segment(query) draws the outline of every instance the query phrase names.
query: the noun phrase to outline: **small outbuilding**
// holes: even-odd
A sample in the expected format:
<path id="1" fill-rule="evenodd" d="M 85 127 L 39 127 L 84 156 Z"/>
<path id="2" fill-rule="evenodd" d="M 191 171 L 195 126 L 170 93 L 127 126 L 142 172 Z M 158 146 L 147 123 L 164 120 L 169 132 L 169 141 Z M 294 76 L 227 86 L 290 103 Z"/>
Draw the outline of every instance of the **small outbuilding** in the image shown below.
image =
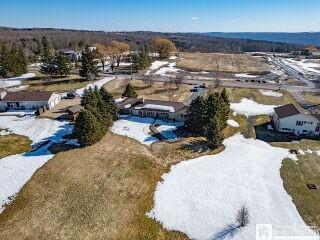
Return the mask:
<path id="1" fill-rule="evenodd" d="M 76 120 L 80 113 L 84 108 L 83 106 L 79 105 L 74 105 L 76 106 L 69 107 L 66 112 L 67 112 L 67 113 L 71 122 L 72 120 L 73 122 L 76 121 Z"/>

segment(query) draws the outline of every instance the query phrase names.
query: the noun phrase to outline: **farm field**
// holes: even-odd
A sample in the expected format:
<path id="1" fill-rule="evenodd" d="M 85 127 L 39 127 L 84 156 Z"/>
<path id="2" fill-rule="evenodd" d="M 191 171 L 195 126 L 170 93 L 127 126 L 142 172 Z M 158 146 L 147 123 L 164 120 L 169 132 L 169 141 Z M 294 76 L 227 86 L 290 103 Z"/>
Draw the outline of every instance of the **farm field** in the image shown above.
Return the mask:
<path id="1" fill-rule="evenodd" d="M 180 60 L 177 61 L 177 68 L 179 68 L 191 71 L 212 71 L 234 73 L 264 74 L 268 71 L 268 66 L 263 60 L 259 58 L 255 58 L 246 54 L 229 54 L 207 53 L 181 53 L 179 56 Z"/>

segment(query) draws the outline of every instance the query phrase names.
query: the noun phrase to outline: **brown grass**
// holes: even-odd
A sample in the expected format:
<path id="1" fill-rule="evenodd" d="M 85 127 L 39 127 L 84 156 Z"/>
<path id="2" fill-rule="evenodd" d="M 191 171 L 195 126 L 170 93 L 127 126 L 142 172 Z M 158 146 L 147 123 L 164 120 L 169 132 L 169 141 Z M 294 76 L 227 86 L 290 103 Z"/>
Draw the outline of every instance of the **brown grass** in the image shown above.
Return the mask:
<path id="1" fill-rule="evenodd" d="M 320 104 L 320 93 L 308 93 L 306 92 L 302 94 L 305 99 L 309 102 L 313 104 L 318 105 Z"/>
<path id="2" fill-rule="evenodd" d="M 267 68 L 267 64 L 263 62 L 261 58 L 255 58 L 246 54 L 230 54 L 208 53 L 181 53 L 180 56 L 183 59 L 177 61 L 177 67 L 180 68 L 192 71 L 216 71 L 220 72 L 241 73 L 245 73 L 262 74 L 268 71 Z"/>
<path id="3" fill-rule="evenodd" d="M 226 88 L 227 92 L 229 96 L 230 102 L 236 103 L 241 101 L 242 97 L 243 98 L 251 99 L 261 104 L 276 105 L 281 105 L 291 103 L 296 103 L 296 101 L 290 93 L 285 91 L 281 91 L 282 94 L 283 92 L 283 96 L 279 98 L 264 96 L 259 90 L 255 89 L 250 89 L 230 88 Z M 208 94 L 216 91 L 220 91 L 224 88 L 213 88 L 209 89 Z"/>
<path id="4" fill-rule="evenodd" d="M 319 157 L 316 153 L 308 154 L 304 155 L 298 155 L 299 162 L 295 162 L 291 160 L 285 160 L 281 169 L 281 176 L 284 182 L 284 186 L 286 190 L 291 196 L 300 214 L 306 223 L 306 224 L 310 226 L 314 226 L 320 229 L 320 207 L 319 203 L 320 195 L 320 164 Z M 275 146 L 298 150 L 301 149 L 305 151 L 309 149 L 315 151 L 320 149 L 320 145 L 319 141 L 306 140 L 302 140 L 299 144 L 285 143 L 274 143 Z M 318 188 L 318 190 L 312 190 L 308 189 L 307 184 L 315 184 Z"/>
<path id="5" fill-rule="evenodd" d="M 153 83 L 151 86 L 143 81 L 139 80 L 134 80 L 129 82 L 132 84 L 139 96 L 139 97 L 143 97 L 147 99 L 169 101 L 169 99 L 172 101 L 176 101 L 181 102 L 185 101 L 191 94 L 190 90 L 191 86 L 183 84 L 177 89 L 175 85 L 158 82 Z M 124 82 L 122 85 L 112 89 L 110 86 L 111 91 L 110 92 L 116 97 L 120 97 L 122 94 L 124 90 L 127 83 L 128 82 Z"/>
<path id="6" fill-rule="evenodd" d="M 26 137 L 12 134 L 10 135 L 4 136 L 0 136 L 0 159 L 11 155 L 20 154 L 29 151 L 31 148 L 31 143 L 33 142 Z"/>
<path id="7" fill-rule="evenodd" d="M 65 78 L 57 77 L 51 78 L 47 76 L 45 76 L 39 73 L 38 72 L 36 77 L 25 81 L 24 84 L 29 86 L 28 89 L 34 91 L 42 90 L 46 91 L 63 92 L 72 91 L 76 89 L 82 88 L 88 85 L 90 82 L 85 80 L 81 78 L 77 75 L 71 75 Z"/>
<path id="8" fill-rule="evenodd" d="M 188 238 L 182 233 L 165 231 L 159 224 L 145 215 L 153 206 L 153 196 L 156 185 L 163 173 L 168 171 L 170 164 L 193 157 L 201 156 L 205 152 L 199 153 L 191 150 L 181 150 L 186 142 L 171 144 L 165 143 L 151 150 L 135 141 L 128 138 L 117 136 L 110 133 L 99 143 L 89 148 L 74 150 L 58 154 L 43 167 L 37 171 L 33 177 L 19 193 L 14 202 L 8 206 L 0 217 L 0 239 L 147 239 L 172 239 L 179 240 Z M 168 153 L 173 150 L 181 152 L 176 155 Z"/>

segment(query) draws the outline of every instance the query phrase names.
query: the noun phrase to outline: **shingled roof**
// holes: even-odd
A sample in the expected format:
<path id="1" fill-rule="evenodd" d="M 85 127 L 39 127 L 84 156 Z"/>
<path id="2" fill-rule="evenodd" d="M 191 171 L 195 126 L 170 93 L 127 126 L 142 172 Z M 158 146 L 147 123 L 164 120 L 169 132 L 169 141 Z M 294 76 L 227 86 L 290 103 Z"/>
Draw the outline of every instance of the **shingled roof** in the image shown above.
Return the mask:
<path id="1" fill-rule="evenodd" d="M 29 91 L 22 91 L 20 92 L 7 92 L 5 97 L 4 97 L 2 101 L 5 102 L 14 102 L 41 101 L 49 101 L 53 93 L 54 92 L 44 91 L 37 91 L 33 92 Z"/>
<path id="2" fill-rule="evenodd" d="M 293 104 L 288 104 L 286 105 L 282 105 L 284 106 L 277 107 L 274 109 L 276 113 L 280 119 L 282 118 L 286 118 L 288 117 L 297 115 L 301 113 L 297 107 Z"/>

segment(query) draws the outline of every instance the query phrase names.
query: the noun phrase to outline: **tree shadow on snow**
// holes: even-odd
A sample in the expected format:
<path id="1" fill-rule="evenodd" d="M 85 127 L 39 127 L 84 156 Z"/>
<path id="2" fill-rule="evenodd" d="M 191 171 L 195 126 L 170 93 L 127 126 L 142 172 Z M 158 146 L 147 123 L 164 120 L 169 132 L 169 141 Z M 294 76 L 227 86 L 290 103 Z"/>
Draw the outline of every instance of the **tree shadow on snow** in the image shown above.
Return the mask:
<path id="1" fill-rule="evenodd" d="M 233 224 L 230 224 L 228 225 L 218 232 L 212 237 L 208 240 L 220 240 L 233 239 L 235 235 L 236 235 L 239 230 L 239 227 L 237 225 Z"/>

